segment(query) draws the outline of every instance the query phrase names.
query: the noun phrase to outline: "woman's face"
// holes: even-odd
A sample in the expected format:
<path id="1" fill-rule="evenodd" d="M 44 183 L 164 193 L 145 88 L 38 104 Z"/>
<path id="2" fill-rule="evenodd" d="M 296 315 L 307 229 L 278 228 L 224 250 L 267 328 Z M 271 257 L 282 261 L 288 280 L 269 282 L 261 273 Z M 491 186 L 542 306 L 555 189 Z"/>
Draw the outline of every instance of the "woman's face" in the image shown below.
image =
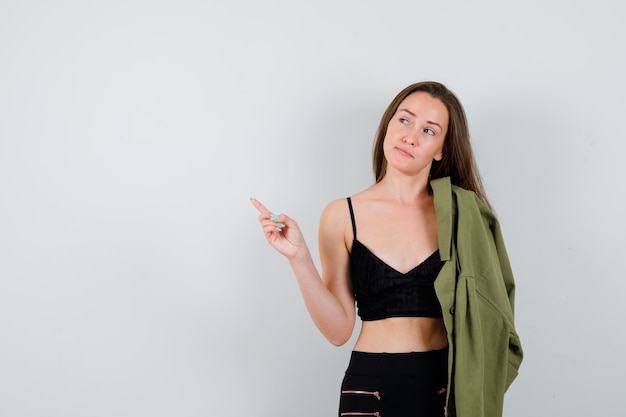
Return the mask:
<path id="1" fill-rule="evenodd" d="M 387 163 L 387 173 L 391 169 L 398 170 L 406 174 L 414 175 L 424 171 L 430 172 L 430 168 L 433 160 L 442 160 L 442 150 L 448 126 L 449 116 L 447 109 L 441 101 L 424 92 L 417 92 L 410 95 L 399 104 L 398 109 L 389 122 L 384 139 L 383 148 Z"/>

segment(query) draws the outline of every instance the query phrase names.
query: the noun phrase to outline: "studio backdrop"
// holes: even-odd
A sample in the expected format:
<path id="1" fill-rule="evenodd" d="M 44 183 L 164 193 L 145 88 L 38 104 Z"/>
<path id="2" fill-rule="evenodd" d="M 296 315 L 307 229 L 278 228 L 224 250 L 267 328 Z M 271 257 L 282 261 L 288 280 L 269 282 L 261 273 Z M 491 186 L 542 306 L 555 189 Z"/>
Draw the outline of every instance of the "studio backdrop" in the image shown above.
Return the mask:
<path id="1" fill-rule="evenodd" d="M 520 374 L 505 397 L 505 417 L 610 415 L 623 410 L 624 291 L 625 173 L 626 135 L 623 128 L 626 91 L 625 28 L 619 0 L 439 1 L 186 1 L 3 1 L 0 11 L 0 417 L 334 416 L 339 402 L 339 387 L 355 338 L 339 349 L 326 341 L 310 320 L 287 262 L 265 243 L 250 196 L 298 220 L 316 260 L 318 216 L 327 203 L 372 185 L 371 150 L 378 122 L 389 101 L 405 86 L 421 80 L 439 80 L 455 92 L 466 107 L 474 147 L 487 192 L 502 225 L 517 284 L 516 323 L 526 355 Z"/>

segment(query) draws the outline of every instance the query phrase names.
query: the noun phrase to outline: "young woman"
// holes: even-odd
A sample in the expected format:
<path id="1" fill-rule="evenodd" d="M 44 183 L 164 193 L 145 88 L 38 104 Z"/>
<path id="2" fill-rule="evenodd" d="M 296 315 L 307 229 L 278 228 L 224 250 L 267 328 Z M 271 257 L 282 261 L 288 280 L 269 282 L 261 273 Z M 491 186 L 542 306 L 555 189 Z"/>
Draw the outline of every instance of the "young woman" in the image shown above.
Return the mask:
<path id="1" fill-rule="evenodd" d="M 322 213 L 318 236 L 322 270 L 319 275 L 297 223 L 285 214 L 274 215 L 257 200 L 251 200 L 260 213 L 259 219 L 268 242 L 288 259 L 298 281 L 307 309 L 321 333 L 333 344 L 342 345 L 350 339 L 358 312 L 362 326 L 342 384 L 339 416 L 456 416 L 460 417 L 501 416 L 504 393 L 516 375 L 522 359 L 522 351 L 513 323 L 514 282 L 497 220 L 489 208 L 472 153 L 464 110 L 455 95 L 439 82 L 422 82 L 407 87 L 396 96 L 383 115 L 377 134 L 373 158 L 376 183 L 370 187 L 347 198 L 330 202 Z"/>

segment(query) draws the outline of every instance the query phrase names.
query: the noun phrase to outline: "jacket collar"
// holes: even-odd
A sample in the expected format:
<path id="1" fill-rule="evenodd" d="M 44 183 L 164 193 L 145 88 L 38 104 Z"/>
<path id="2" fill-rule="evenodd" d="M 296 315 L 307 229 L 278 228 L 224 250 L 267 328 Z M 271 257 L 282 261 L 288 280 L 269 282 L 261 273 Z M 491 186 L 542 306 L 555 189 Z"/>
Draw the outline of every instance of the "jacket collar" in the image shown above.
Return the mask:
<path id="1" fill-rule="evenodd" d="M 433 190 L 436 215 L 437 219 L 438 239 L 440 259 L 444 261 L 450 260 L 451 252 L 453 216 L 452 189 L 450 177 L 443 177 L 431 181 L 430 184 Z"/>

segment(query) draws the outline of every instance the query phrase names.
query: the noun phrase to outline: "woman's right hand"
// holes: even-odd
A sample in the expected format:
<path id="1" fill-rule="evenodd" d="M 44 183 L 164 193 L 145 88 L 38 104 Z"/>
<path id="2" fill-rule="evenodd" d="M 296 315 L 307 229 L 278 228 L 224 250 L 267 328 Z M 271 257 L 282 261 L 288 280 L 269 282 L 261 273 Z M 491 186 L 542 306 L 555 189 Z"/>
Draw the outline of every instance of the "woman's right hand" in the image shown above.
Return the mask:
<path id="1" fill-rule="evenodd" d="M 296 222 L 284 214 L 275 214 L 271 212 L 256 199 L 250 198 L 252 204 L 259 210 L 260 214 L 258 218 L 266 238 L 269 244 L 274 247 L 277 251 L 291 260 L 295 258 L 301 253 L 307 250 L 304 238 Z"/>

